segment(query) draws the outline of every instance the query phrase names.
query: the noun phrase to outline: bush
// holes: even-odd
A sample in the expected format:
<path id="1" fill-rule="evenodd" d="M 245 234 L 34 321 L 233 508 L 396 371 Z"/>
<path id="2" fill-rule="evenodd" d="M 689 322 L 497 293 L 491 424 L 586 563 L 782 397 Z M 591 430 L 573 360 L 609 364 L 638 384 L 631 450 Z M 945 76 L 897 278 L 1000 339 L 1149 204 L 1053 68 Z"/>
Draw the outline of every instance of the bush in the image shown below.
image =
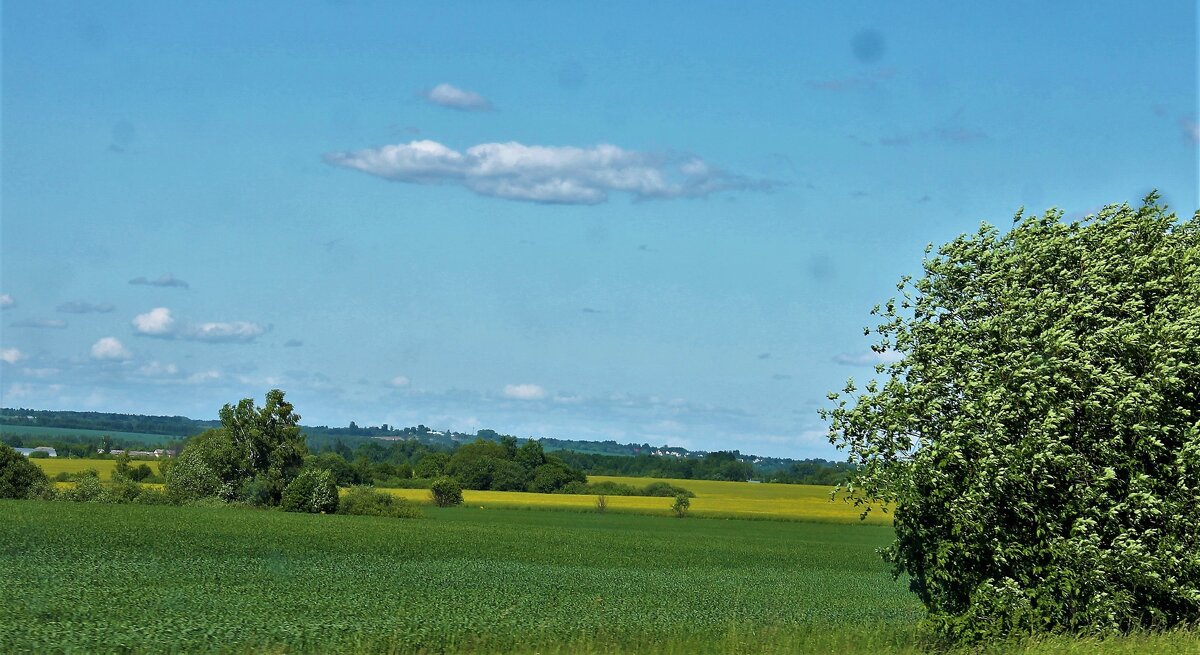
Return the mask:
<path id="1" fill-rule="evenodd" d="M 874 311 L 881 319 L 875 352 L 889 357 L 876 370 L 886 381 L 868 383 L 862 395 L 851 381 L 842 394 L 831 394 L 830 440 L 847 450 L 858 473 L 853 489 L 864 499 L 893 502 L 896 540 L 886 552 L 897 576 L 905 575 L 928 611 L 926 626 L 940 641 L 980 643 L 1019 633 L 1054 632 L 1103 634 L 1193 624 L 1200 621 L 1200 397 L 1200 215 L 1181 222 L 1150 195 L 1142 207 L 1108 206 L 1086 221 L 1063 222 L 1061 212 L 1018 218 L 1006 235 L 987 225 L 926 255 L 922 280 L 900 282 L 902 298 Z"/>
<path id="2" fill-rule="evenodd" d="M 184 503 L 206 498 L 216 497 L 222 488 L 221 480 L 196 451 L 185 451 L 171 463 L 166 472 L 165 479 L 166 494 L 176 503 Z"/>
<path id="3" fill-rule="evenodd" d="M 608 499 L 606 495 L 601 494 L 596 497 L 596 509 L 598 513 L 605 513 L 607 509 L 608 505 Z"/>
<path id="4" fill-rule="evenodd" d="M 422 514 L 419 507 L 406 499 L 379 491 L 370 486 L 357 486 L 350 489 L 340 500 L 337 513 L 351 515 L 375 516 L 399 518 L 420 518 Z"/>
<path id="5" fill-rule="evenodd" d="M 639 490 L 634 495 L 661 497 L 673 497 L 681 495 L 691 498 L 695 497 L 694 493 L 684 488 L 680 487 L 661 481 L 657 481 L 646 485 Z"/>
<path id="6" fill-rule="evenodd" d="M 63 500 L 78 502 L 108 502 L 112 500 L 108 492 L 99 480 L 98 472 L 93 469 L 88 469 L 72 475 L 73 486 L 62 491 L 58 497 Z"/>
<path id="7" fill-rule="evenodd" d="M 461 505 L 463 502 L 462 488 L 456 479 L 446 476 L 434 480 L 430 487 L 431 497 L 434 503 L 440 507 L 445 507 Z"/>
<path id="8" fill-rule="evenodd" d="M 338 489 L 332 475 L 328 470 L 318 469 L 306 469 L 294 478 L 283 491 L 280 504 L 281 508 L 290 512 L 331 513 L 337 510 L 339 502 Z"/>
<path id="9" fill-rule="evenodd" d="M 680 494 L 675 496 L 674 502 L 671 508 L 677 518 L 682 518 L 686 516 L 690 507 L 690 500 L 688 496 L 683 494 Z"/>
<path id="10" fill-rule="evenodd" d="M 41 493 L 49 486 L 49 482 L 41 468 L 7 445 L 0 445 L 0 498 L 15 499 L 24 499 Z"/>
<path id="11" fill-rule="evenodd" d="M 149 488 L 143 488 L 137 496 L 132 502 L 136 504 L 149 505 L 167 505 L 172 504 L 171 498 L 164 492 L 157 489 Z"/>

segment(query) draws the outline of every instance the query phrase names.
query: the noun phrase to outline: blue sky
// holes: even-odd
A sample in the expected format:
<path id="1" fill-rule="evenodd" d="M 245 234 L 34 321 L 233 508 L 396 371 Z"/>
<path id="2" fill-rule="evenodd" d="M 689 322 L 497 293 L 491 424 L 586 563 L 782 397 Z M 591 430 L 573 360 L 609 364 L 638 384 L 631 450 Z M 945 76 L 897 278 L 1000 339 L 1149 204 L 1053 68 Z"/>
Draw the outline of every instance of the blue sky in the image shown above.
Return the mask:
<path id="1" fill-rule="evenodd" d="M 423 424 L 468 431 L 486 427 L 523 436 L 605 439 L 798 457 L 835 457 L 816 413 L 827 392 L 874 373 L 864 327 L 901 275 L 918 273 L 923 249 L 988 221 L 1004 226 L 1019 206 L 1038 213 L 1053 206 L 1079 217 L 1107 203 L 1136 201 L 1155 186 L 1180 214 L 1198 209 L 1197 16 L 1194 2 L 1132 3 L 726 3 L 238 3 L 38 3 L 3 3 L 2 198 L 0 221 L 0 401 L 4 406 L 214 416 L 220 404 L 283 387 L 308 424 Z"/>

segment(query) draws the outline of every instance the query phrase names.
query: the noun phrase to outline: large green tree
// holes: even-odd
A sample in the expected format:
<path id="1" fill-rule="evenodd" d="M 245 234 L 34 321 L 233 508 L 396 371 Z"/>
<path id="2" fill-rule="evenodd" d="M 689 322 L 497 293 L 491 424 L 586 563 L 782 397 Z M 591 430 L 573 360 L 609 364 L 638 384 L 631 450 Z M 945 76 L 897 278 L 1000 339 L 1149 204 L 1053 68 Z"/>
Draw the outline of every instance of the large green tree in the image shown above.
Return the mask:
<path id="1" fill-rule="evenodd" d="M 1102 633 L 1176 625 L 1200 621 L 1200 245 L 1200 211 L 1188 221 L 1177 218 L 1151 194 L 1140 207 L 1109 206 L 1086 220 L 1067 222 L 1057 210 L 1036 218 L 1019 214 L 1007 234 L 987 225 L 926 254 L 923 278 L 900 282 L 901 297 L 877 308 L 881 383 L 869 383 L 861 394 L 851 380 L 826 414 L 831 441 L 847 451 L 858 472 L 852 486 L 865 501 L 887 501 L 894 509 L 896 540 L 885 552 L 897 575 L 905 574 L 928 610 L 927 627 L 940 638 L 954 641 L 990 639 L 1002 635 L 1049 631 Z"/>
<path id="2" fill-rule="evenodd" d="M 227 500 L 238 498 L 259 504 L 278 504 L 285 489 L 301 470 L 308 449 L 298 424 L 300 417 L 284 398 L 285 392 L 275 389 L 267 393 L 264 406 L 258 408 L 252 399 L 243 399 L 235 405 L 226 404 L 219 413 L 222 426 L 205 432 L 191 440 L 167 473 L 168 491 L 178 499 L 216 494 Z"/>

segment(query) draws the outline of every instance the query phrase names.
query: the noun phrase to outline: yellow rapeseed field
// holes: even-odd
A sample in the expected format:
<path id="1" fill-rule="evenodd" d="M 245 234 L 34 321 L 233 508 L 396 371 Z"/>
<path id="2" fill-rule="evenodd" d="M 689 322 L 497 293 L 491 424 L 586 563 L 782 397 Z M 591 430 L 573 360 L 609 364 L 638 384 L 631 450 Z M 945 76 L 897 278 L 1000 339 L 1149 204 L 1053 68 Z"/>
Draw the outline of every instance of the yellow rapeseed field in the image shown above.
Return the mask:
<path id="1" fill-rule="evenodd" d="M 817 486 L 668 479 L 664 481 L 691 490 L 697 496 L 691 499 L 690 514 L 705 517 L 752 518 L 815 521 L 841 523 L 859 523 L 860 509 L 842 499 L 830 500 L 831 487 Z M 597 496 L 464 490 L 464 504 L 480 507 L 581 510 L 595 509 Z M 670 515 L 673 498 L 633 496 L 608 496 L 608 511 Z M 589 482 L 611 481 L 641 487 L 661 479 L 605 476 L 589 476 Z M 389 493 L 422 503 L 429 499 L 429 491 L 422 489 L 385 489 Z M 891 523 L 891 515 L 873 510 L 864 523 L 878 525 Z"/>
<path id="2" fill-rule="evenodd" d="M 691 499 L 690 514 L 702 517 L 754 518 L 849 523 L 859 523 L 860 509 L 841 498 L 830 500 L 832 488 L 823 486 L 605 476 L 589 476 L 590 483 L 608 481 L 641 487 L 660 480 L 692 491 L 697 496 Z M 596 495 L 581 495 L 465 490 L 464 497 L 465 504 L 487 508 L 520 508 L 554 510 L 590 510 L 596 507 Z M 115 460 L 49 458 L 33 460 L 52 478 L 60 472 L 74 473 L 91 468 L 98 471 L 102 480 L 109 481 L 115 466 Z M 608 511 L 671 515 L 672 497 L 608 496 Z M 422 503 L 429 501 L 429 491 L 425 489 L 384 489 L 389 493 Z M 878 525 L 891 523 L 891 515 L 877 510 L 871 512 L 865 523 Z M 148 461 L 152 470 L 158 475 L 158 462 Z M 143 462 L 133 461 L 134 467 Z"/>
<path id="3" fill-rule="evenodd" d="M 99 473 L 100 479 L 106 481 L 110 480 L 117 461 L 109 459 L 80 459 L 59 457 L 57 458 L 36 458 L 31 460 L 40 466 L 47 476 L 52 478 L 63 472 L 72 474 L 89 469 L 94 469 Z M 131 460 L 131 466 L 136 467 L 144 463 L 149 465 L 153 472 L 157 475 L 159 471 L 158 461 Z"/>

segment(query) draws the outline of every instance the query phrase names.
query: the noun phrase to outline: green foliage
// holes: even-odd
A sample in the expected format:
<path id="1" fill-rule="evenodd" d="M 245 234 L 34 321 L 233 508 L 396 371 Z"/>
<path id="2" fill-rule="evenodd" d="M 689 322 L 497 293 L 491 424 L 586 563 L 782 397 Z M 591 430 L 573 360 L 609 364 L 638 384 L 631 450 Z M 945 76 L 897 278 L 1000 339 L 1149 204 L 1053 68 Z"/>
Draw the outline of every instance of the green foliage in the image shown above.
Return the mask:
<path id="1" fill-rule="evenodd" d="M 573 481 L 558 489 L 558 493 L 585 495 L 671 497 L 682 494 L 691 498 L 695 498 L 695 493 L 685 488 L 662 481 L 654 481 L 642 487 L 606 480 L 598 482 L 585 482 Z"/>
<path id="2" fill-rule="evenodd" d="M 847 450 L 859 473 L 852 485 L 864 499 L 895 501 L 896 541 L 885 554 L 926 606 L 931 633 L 948 641 L 981 642 L 1012 634 L 1082 631 L 1099 634 L 1200 622 L 1200 333 L 1200 214 L 1181 222 L 1150 195 L 1142 207 L 1109 206 L 1089 220 L 1066 223 L 1059 212 L 1017 219 L 1007 235 L 985 224 L 976 234 L 961 236 L 925 259 L 923 279 L 901 281 L 902 299 L 875 310 L 882 320 L 876 352 L 901 354 L 899 361 L 877 367 L 887 381 L 868 384 L 862 396 L 851 381 L 828 413 L 831 440 Z"/>
<path id="3" fill-rule="evenodd" d="M 539 493 L 552 493 L 574 482 L 586 483 L 586 476 L 579 470 L 570 468 L 556 460 L 545 462 L 533 470 L 531 480 L 527 487 L 529 491 Z"/>
<path id="4" fill-rule="evenodd" d="M 21 499 L 42 494 L 49 486 L 49 482 L 41 468 L 7 445 L 0 445 L 0 498 Z"/>
<path id="5" fill-rule="evenodd" d="M 353 486 L 340 500 L 337 513 L 341 514 L 403 518 L 420 518 L 422 513 L 419 507 L 411 501 L 377 490 L 370 486 Z"/>
<path id="6" fill-rule="evenodd" d="M 236 499 L 252 479 L 252 498 L 261 504 L 274 505 L 279 503 L 284 490 L 300 471 L 307 451 L 298 423 L 300 416 L 294 413 L 292 405 L 284 400 L 284 392 L 276 389 L 267 393 L 264 407 L 256 407 L 252 399 L 242 399 L 235 407 L 227 404 L 220 410 L 221 427 L 208 430 L 190 440 L 173 469 L 186 462 L 186 468 L 178 473 L 169 470 L 165 476 L 169 494 L 183 501 L 215 496 L 227 501 Z"/>
<path id="7" fill-rule="evenodd" d="M 113 501 L 108 491 L 100 481 L 98 472 L 92 468 L 72 475 L 73 486 L 59 493 L 58 498 L 65 501 L 104 503 Z"/>
<path id="8" fill-rule="evenodd" d="M 200 449 L 189 447 L 167 467 L 164 473 L 166 494 L 174 503 L 184 503 L 217 496 L 223 489 L 222 480 L 209 465 Z"/>
<path id="9" fill-rule="evenodd" d="M 322 469 L 305 469 L 288 484 L 283 493 L 280 504 L 281 508 L 290 512 L 331 513 L 337 510 L 339 502 L 338 489 L 331 473 Z"/>
<path id="10" fill-rule="evenodd" d="M 463 503 L 462 487 L 456 479 L 448 476 L 444 476 L 434 480 L 430 487 L 431 497 L 434 503 L 440 507 L 446 507 L 460 505 Z"/>
<path id="11" fill-rule="evenodd" d="M 606 495 L 601 494 L 596 496 L 596 511 L 599 513 L 606 513 L 608 506 L 608 499 Z"/>
<path id="12" fill-rule="evenodd" d="M 688 496 L 683 494 L 680 494 L 675 497 L 671 508 L 677 518 L 685 518 L 690 507 L 690 500 Z"/>
<path id="13" fill-rule="evenodd" d="M 415 465 L 413 475 L 419 478 L 434 478 L 439 477 L 445 474 L 450 458 L 448 454 L 441 452 L 431 452 L 424 455 Z"/>

